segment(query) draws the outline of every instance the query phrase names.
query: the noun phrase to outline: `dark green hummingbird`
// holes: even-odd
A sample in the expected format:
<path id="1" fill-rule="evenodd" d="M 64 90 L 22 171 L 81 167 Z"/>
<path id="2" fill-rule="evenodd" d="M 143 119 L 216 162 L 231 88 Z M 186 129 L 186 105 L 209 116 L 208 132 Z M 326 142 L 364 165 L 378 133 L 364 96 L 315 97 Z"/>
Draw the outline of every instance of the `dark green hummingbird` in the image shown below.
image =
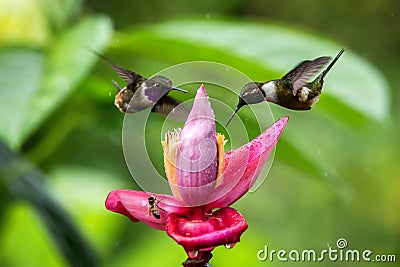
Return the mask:
<path id="1" fill-rule="evenodd" d="M 96 54 L 104 61 L 114 69 L 114 71 L 128 84 L 123 88 L 120 87 L 117 82 L 112 81 L 118 92 L 115 97 L 115 101 L 114 102 L 121 112 L 126 113 L 135 113 L 151 107 L 152 111 L 166 116 L 171 112 L 180 112 L 177 115 L 184 119 L 189 112 L 183 105 L 177 110 L 174 109 L 181 103 L 179 101 L 167 95 L 171 90 L 175 90 L 187 93 L 187 91 L 173 86 L 172 81 L 168 78 L 160 75 L 154 76 L 148 79 L 143 77 L 137 73 L 131 71 L 113 63 L 105 57 L 97 52 L 93 51 Z"/>
<path id="2" fill-rule="evenodd" d="M 272 80 L 265 82 L 252 82 L 243 86 L 239 97 L 239 101 L 236 108 L 226 124 L 226 127 L 232 119 L 234 115 L 238 112 L 240 108 L 246 105 L 260 103 L 264 101 L 270 102 L 292 110 L 310 110 L 313 105 L 319 100 L 324 81 L 324 78 L 339 58 L 343 53 L 345 49 L 341 49 L 337 55 L 323 72 L 312 81 L 309 80 L 316 75 L 332 58 L 328 56 L 319 57 L 313 60 L 305 60 L 300 63 L 280 79 Z"/>

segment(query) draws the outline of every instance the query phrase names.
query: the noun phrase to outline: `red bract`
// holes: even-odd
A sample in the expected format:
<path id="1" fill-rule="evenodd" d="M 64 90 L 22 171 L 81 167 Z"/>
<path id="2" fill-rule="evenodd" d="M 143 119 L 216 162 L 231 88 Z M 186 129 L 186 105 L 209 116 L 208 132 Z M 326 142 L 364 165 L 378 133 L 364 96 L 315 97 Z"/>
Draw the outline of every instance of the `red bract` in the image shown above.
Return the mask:
<path id="1" fill-rule="evenodd" d="M 180 245 L 182 245 L 190 258 L 196 260 L 207 257 L 208 261 L 211 256 L 210 251 L 215 247 L 221 245 L 231 247 L 240 240 L 240 236 L 248 227 L 246 221 L 239 212 L 229 207 L 249 190 L 255 182 L 266 160 L 273 149 L 288 121 L 287 116 L 281 119 L 255 139 L 239 148 L 225 154 L 223 147 L 225 142 L 224 136 L 216 133 L 214 114 L 209 102 L 205 89 L 202 85 L 197 92 L 192 110 L 182 130 L 166 133 L 166 139 L 163 143 L 166 174 L 170 185 L 173 196 L 143 192 L 134 190 L 113 190 L 106 199 L 106 208 L 129 217 L 134 222 L 141 221 L 156 229 L 163 230 Z M 149 196 L 156 200 L 155 207 L 160 216 L 153 216 L 149 208 Z"/>
<path id="2" fill-rule="evenodd" d="M 218 210 L 204 220 L 193 220 L 174 214 L 170 215 L 167 220 L 167 234 L 173 238 L 178 243 L 184 247 L 186 251 L 191 252 L 212 247 L 220 245 L 227 245 L 234 244 L 240 241 L 241 234 L 247 229 L 248 225 L 240 213 L 232 208 L 227 207 Z"/>

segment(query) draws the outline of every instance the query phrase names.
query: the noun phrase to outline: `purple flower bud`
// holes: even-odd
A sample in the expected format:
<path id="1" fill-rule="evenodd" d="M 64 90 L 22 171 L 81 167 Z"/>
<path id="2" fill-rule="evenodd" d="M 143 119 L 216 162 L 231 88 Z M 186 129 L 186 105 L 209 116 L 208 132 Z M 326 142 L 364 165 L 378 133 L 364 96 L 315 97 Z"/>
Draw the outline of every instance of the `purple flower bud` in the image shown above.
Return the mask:
<path id="1" fill-rule="evenodd" d="M 215 120 L 214 114 L 203 85 L 198 90 L 195 98 L 193 107 L 189 115 L 184 127 L 180 133 L 178 146 L 176 166 L 176 173 L 180 194 L 184 202 L 190 206 L 198 206 L 206 203 L 214 188 L 215 181 L 217 176 L 218 155 Z"/>

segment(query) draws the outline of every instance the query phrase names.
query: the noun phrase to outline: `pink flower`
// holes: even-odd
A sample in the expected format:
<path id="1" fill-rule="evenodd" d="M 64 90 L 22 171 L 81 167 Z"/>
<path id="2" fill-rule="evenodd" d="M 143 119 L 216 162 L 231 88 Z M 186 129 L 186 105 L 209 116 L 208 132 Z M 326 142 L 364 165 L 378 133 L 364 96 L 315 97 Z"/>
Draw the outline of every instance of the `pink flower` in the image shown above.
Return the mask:
<path id="1" fill-rule="evenodd" d="M 165 168 L 173 196 L 150 193 L 133 190 L 113 190 L 106 199 L 106 208 L 112 211 L 123 214 L 135 222 L 141 221 L 154 228 L 164 231 L 186 250 L 190 259 L 197 260 L 211 257 L 210 251 L 215 247 L 221 245 L 232 247 L 235 243 L 240 241 L 241 234 L 249 227 L 242 215 L 237 211 L 229 207 L 248 191 L 255 182 L 267 158 L 277 142 L 281 133 L 287 124 L 288 117 L 282 118 L 256 138 L 247 144 L 235 150 L 224 154 L 224 136 L 216 133 L 215 118 L 203 85 L 197 91 L 193 107 L 183 129 L 166 133 L 166 139 L 163 143 Z"/>

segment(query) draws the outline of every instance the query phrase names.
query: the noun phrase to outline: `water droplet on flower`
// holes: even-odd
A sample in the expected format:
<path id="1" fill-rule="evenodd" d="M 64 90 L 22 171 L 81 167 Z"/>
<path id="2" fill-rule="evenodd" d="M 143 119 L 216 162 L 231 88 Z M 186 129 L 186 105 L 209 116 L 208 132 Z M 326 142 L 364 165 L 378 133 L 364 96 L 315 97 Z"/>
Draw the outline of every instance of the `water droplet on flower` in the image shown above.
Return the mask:
<path id="1" fill-rule="evenodd" d="M 227 249 L 231 249 L 237 244 L 235 243 L 231 243 L 229 244 L 225 244 L 225 246 Z"/>
<path id="2" fill-rule="evenodd" d="M 192 252 L 188 252 L 189 259 L 190 258 L 196 258 L 198 255 L 199 251 L 190 251 Z"/>
<path id="3" fill-rule="evenodd" d="M 212 214 L 212 210 L 210 209 L 211 210 L 206 210 L 205 213 L 206 216 L 211 216 Z"/>

